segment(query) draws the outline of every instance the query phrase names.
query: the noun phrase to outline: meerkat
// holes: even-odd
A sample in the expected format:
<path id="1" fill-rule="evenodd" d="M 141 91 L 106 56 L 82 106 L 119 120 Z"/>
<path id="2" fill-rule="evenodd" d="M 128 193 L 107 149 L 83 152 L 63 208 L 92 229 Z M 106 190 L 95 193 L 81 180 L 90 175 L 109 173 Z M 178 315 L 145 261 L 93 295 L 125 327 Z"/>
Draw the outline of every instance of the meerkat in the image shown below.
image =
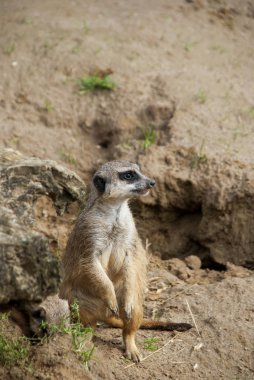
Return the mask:
<path id="1" fill-rule="evenodd" d="M 136 345 L 135 340 L 136 331 L 140 328 L 164 329 L 184 331 L 192 327 L 188 324 L 168 322 L 151 321 L 143 319 L 143 299 L 146 286 L 147 256 L 138 234 L 128 202 L 133 197 L 147 196 L 155 181 L 143 175 L 138 165 L 127 161 L 110 161 L 100 167 L 93 177 L 86 207 L 80 214 L 70 235 L 63 258 L 64 276 L 60 291 L 60 297 L 67 300 L 71 305 L 76 299 L 79 305 L 81 322 L 85 325 L 96 326 L 97 320 L 122 329 L 126 357 L 136 362 L 140 361 L 141 355 Z"/>

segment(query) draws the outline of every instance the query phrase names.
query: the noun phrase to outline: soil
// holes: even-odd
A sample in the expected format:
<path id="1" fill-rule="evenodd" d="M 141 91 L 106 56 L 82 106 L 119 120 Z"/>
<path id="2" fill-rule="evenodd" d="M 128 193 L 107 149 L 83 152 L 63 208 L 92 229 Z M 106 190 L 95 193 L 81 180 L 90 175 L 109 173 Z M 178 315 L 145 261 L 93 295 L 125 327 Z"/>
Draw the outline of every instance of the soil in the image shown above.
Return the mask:
<path id="1" fill-rule="evenodd" d="M 221 256 L 208 257 L 200 244 L 193 237 L 201 218 L 200 205 L 187 200 L 196 199 L 185 191 L 178 211 L 168 208 L 167 187 L 161 172 L 168 176 L 173 155 L 186 159 L 195 151 L 196 161 L 190 163 L 198 168 L 205 162 L 220 164 L 220 174 L 237 166 L 253 174 L 254 116 L 253 60 L 254 14 L 254 1 L 218 0 L 167 1 L 163 0 L 116 1 L 54 0 L 35 1 L 2 0 L 0 7 L 0 70 L 2 74 L 0 85 L 0 144 L 19 150 L 23 155 L 55 160 L 75 171 L 87 182 L 98 165 L 112 159 L 127 159 L 139 162 L 149 172 L 157 175 L 157 194 L 132 206 L 140 233 L 150 253 L 149 279 L 145 303 L 145 316 L 192 323 L 193 329 L 185 333 L 139 330 L 137 340 L 145 358 L 139 365 L 132 365 L 123 358 L 120 331 L 99 326 L 94 338 L 96 349 L 88 371 L 72 351 L 69 336 L 57 336 L 31 348 L 29 369 L 17 366 L 0 369 L 2 379 L 182 379 L 235 379 L 248 380 L 254 378 L 254 303 L 253 294 L 254 278 L 252 270 L 236 264 L 229 245 L 224 245 Z M 70 229 L 78 212 L 77 205 L 73 205 L 64 217 L 58 217 L 48 197 L 41 197 L 36 204 L 36 227 L 49 237 L 52 253 L 61 255 Z M 113 91 L 98 91 L 79 94 L 77 82 L 79 78 L 94 73 L 104 74 L 110 71 L 117 88 Z M 157 336 L 157 352 L 144 349 L 146 339 Z M 11 323 L 7 328 L 14 336 L 21 334 Z M 217 178 L 212 177 L 204 186 L 213 187 Z M 179 220 L 179 209 L 185 209 L 184 217 Z M 150 141 L 145 149 L 145 139 L 150 132 Z M 241 257 L 241 245 L 237 249 Z M 160 197 L 158 204 L 152 203 Z M 151 137 L 155 132 L 155 142 Z"/>

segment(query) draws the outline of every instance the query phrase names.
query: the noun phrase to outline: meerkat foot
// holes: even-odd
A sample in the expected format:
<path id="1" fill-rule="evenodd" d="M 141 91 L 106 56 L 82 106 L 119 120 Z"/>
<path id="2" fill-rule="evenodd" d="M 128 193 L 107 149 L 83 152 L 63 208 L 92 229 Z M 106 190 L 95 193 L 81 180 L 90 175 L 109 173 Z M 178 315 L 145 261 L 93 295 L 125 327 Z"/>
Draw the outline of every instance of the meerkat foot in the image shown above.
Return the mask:
<path id="1" fill-rule="evenodd" d="M 135 333 L 134 331 L 127 333 L 123 331 L 123 337 L 125 348 L 125 356 L 129 359 L 134 361 L 135 362 L 140 362 L 142 358 L 142 356 L 137 347 L 135 341 Z"/>
<path id="2" fill-rule="evenodd" d="M 130 347 L 125 349 L 125 357 L 137 363 L 141 361 L 142 359 L 142 355 L 138 349 L 137 348 L 135 344 Z"/>

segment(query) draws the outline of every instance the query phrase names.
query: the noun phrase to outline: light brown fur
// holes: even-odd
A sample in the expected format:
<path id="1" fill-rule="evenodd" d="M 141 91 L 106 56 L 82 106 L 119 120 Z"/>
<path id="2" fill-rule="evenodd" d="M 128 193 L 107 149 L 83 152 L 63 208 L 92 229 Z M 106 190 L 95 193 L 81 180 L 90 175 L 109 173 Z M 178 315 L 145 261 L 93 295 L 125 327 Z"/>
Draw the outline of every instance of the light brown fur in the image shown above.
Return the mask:
<path id="1" fill-rule="evenodd" d="M 135 361 L 139 361 L 141 357 L 135 343 L 135 335 L 138 328 L 145 324 L 143 320 L 143 299 L 146 282 L 147 256 L 137 232 L 131 212 L 128 206 L 128 199 L 134 196 L 147 194 L 149 189 L 156 183 L 142 174 L 138 166 L 126 161 L 112 161 L 102 166 L 96 173 L 93 179 L 86 208 L 81 213 L 69 238 L 63 259 L 64 273 L 64 278 L 60 293 L 60 297 L 67 299 L 70 305 L 77 299 L 80 309 L 80 317 L 83 324 L 96 326 L 97 321 L 102 321 L 123 329 L 123 339 L 127 357 Z M 137 178 L 131 181 L 119 177 L 127 173 L 136 173 Z M 148 329 L 159 325 L 158 322 L 151 321 L 147 325 Z M 172 330 L 173 324 L 168 324 L 168 330 L 170 325 Z"/>

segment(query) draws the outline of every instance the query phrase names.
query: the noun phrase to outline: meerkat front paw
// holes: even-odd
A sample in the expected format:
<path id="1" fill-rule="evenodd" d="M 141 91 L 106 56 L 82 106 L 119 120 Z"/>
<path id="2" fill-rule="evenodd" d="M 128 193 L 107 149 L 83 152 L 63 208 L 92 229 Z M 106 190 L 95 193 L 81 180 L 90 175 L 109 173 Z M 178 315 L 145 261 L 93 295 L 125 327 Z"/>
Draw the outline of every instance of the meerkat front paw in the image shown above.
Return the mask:
<path id="1" fill-rule="evenodd" d="M 114 316 L 119 317 L 119 309 L 117 304 L 115 305 L 111 304 L 113 305 L 110 305 L 108 306 L 110 310 Z"/>
<path id="2" fill-rule="evenodd" d="M 133 313 L 133 307 L 132 303 L 126 303 L 124 309 L 124 316 L 126 320 L 128 320 L 132 319 Z"/>
<path id="3" fill-rule="evenodd" d="M 119 315 L 119 309 L 116 297 L 114 290 L 107 298 L 106 300 L 106 304 L 108 308 L 109 308 L 113 315 L 118 317 Z"/>

